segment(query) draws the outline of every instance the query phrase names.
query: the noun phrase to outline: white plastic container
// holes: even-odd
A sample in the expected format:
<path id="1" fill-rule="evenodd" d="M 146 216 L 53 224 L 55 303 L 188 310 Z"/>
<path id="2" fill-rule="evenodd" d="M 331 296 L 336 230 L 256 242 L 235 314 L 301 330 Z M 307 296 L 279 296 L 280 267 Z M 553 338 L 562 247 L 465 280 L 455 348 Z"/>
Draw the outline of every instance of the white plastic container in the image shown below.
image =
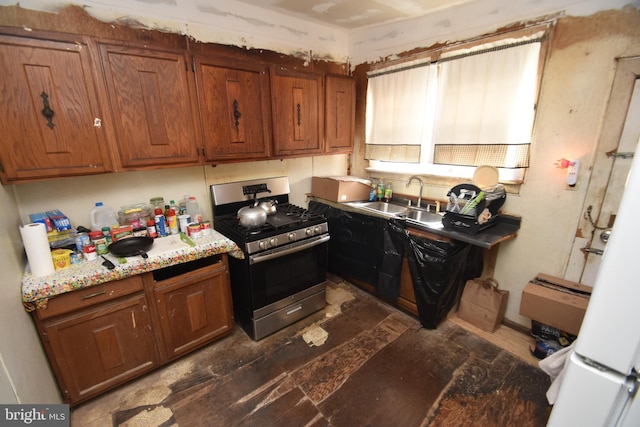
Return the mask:
<path id="1" fill-rule="evenodd" d="M 202 217 L 199 205 L 195 197 L 196 196 L 189 196 L 188 202 L 187 200 L 186 205 L 186 212 L 191 218 L 191 223 L 198 223 L 202 222 Z"/>
<path id="2" fill-rule="evenodd" d="M 103 227 L 107 227 L 111 228 L 119 225 L 118 218 L 115 211 L 111 207 L 104 206 L 102 202 L 96 202 L 95 206 L 90 212 L 90 218 L 91 230 L 102 230 Z"/>

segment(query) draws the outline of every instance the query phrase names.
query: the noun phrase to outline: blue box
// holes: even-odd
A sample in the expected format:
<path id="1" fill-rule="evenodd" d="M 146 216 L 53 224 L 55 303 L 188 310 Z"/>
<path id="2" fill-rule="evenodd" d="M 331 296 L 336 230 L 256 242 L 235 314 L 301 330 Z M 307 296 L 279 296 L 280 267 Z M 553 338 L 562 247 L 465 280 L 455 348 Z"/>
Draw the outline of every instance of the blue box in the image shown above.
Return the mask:
<path id="1" fill-rule="evenodd" d="M 48 233 L 52 232 L 54 230 L 54 226 L 51 220 L 46 213 L 35 213 L 29 215 L 30 219 L 32 223 L 41 223 L 45 224 Z"/>
<path id="2" fill-rule="evenodd" d="M 50 219 L 53 225 L 58 232 L 66 231 L 67 230 L 71 230 L 71 221 L 59 210 L 53 210 L 45 212 Z"/>

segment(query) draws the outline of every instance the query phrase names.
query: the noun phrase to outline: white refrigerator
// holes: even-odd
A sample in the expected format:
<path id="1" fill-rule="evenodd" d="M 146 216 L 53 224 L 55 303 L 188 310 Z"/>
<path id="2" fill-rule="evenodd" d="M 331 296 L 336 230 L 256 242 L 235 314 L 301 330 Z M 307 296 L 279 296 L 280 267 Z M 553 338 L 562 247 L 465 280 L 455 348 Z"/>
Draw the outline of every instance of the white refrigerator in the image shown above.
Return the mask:
<path id="1" fill-rule="evenodd" d="M 640 242 L 640 161 L 637 150 L 629 175 L 616 219 L 597 274 L 592 295 L 572 354 L 569 361 L 547 426 L 555 427 L 578 426 L 582 427 L 611 426 L 640 427 L 640 378 Z"/>

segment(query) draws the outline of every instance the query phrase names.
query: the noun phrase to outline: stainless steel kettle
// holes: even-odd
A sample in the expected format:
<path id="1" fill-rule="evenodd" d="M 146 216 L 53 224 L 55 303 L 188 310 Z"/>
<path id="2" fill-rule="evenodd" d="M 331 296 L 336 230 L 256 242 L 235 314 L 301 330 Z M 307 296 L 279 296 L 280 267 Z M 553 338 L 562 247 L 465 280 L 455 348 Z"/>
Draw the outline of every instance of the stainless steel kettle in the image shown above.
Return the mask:
<path id="1" fill-rule="evenodd" d="M 262 226 L 266 221 L 267 217 L 267 213 L 263 208 L 259 207 L 256 198 L 256 193 L 254 193 L 254 201 L 252 205 L 246 206 L 240 209 L 237 213 L 237 215 L 240 225 L 250 228 L 258 228 Z"/>
<path id="2" fill-rule="evenodd" d="M 277 209 L 276 205 L 278 201 L 274 200 L 268 199 L 264 199 L 258 204 L 258 208 L 259 207 L 265 211 L 267 215 L 272 215 L 276 213 Z"/>

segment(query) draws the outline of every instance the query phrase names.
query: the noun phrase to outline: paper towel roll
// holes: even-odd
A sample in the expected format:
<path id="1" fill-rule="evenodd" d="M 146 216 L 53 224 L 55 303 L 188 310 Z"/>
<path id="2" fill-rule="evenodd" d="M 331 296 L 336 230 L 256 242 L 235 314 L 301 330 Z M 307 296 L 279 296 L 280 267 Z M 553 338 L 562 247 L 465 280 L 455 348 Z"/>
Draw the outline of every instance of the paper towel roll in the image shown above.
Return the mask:
<path id="1" fill-rule="evenodd" d="M 46 226 L 42 223 L 32 223 L 24 226 L 20 226 L 20 231 L 31 271 L 34 276 L 39 277 L 54 273 L 54 268 L 47 233 Z"/>

